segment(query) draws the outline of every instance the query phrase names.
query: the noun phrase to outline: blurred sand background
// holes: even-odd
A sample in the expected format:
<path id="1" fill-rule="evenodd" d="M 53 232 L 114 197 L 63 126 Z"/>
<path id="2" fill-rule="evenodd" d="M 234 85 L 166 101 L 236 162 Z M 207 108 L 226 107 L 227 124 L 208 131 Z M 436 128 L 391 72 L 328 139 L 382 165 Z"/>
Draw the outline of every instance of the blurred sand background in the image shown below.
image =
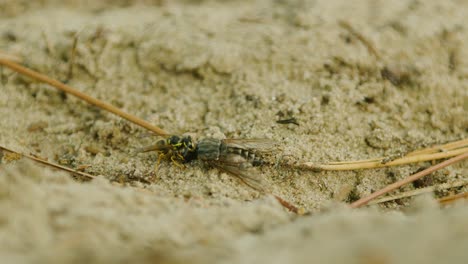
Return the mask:
<path id="1" fill-rule="evenodd" d="M 22 63 L 176 134 L 191 133 L 196 137 L 237 138 L 269 138 L 279 142 L 279 148 L 268 158 L 275 160 L 326 162 L 397 156 L 427 146 L 468 137 L 468 3 L 461 1 L 77 1 L 7 1 L 0 1 L 0 51 L 21 59 Z M 424 163 L 380 169 L 342 172 L 317 172 L 265 167 L 259 172 L 271 183 L 274 192 L 294 204 L 313 213 L 300 218 L 288 212 L 269 196 L 263 196 L 231 176 L 197 162 L 190 163 L 183 169 L 166 162 L 155 172 L 156 154 L 134 154 L 136 148 L 154 143 L 158 138 L 139 127 L 44 85 L 0 67 L 0 145 L 25 153 L 32 153 L 53 162 L 101 176 L 87 183 L 74 180 L 67 174 L 24 160 L 9 162 L 4 152 L 0 170 L 0 259 L 10 263 L 118 262 L 153 263 L 219 262 L 226 263 L 441 263 L 461 263 L 468 258 L 468 206 L 460 204 L 441 210 L 430 196 L 400 200 L 365 209 L 349 210 L 344 205 L 431 165 Z M 404 191 L 467 178 L 468 173 L 466 161 L 442 170 L 399 191 Z M 349 24 L 373 44 L 375 53 L 340 23 Z M 436 193 L 437 197 L 468 190 L 462 187 Z M 275 121 L 295 117 L 298 124 L 279 124 Z M 70 56 L 76 42 L 75 56 Z"/>

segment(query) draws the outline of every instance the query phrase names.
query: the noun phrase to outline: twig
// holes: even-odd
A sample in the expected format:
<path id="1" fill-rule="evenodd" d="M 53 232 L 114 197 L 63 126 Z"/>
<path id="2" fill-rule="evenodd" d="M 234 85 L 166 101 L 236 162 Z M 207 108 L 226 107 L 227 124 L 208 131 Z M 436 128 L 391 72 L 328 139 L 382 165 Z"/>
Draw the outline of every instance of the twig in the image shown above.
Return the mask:
<path id="1" fill-rule="evenodd" d="M 462 199 L 468 199 L 468 192 L 464 192 L 462 193 L 445 197 L 438 199 L 438 202 L 443 205 L 449 204 L 459 200 Z"/>
<path id="2" fill-rule="evenodd" d="M 425 154 L 406 156 L 383 164 L 384 159 L 375 159 L 359 161 L 343 162 L 335 162 L 327 164 L 315 164 L 311 162 L 307 162 L 298 166 L 305 169 L 318 170 L 347 170 L 366 169 L 386 167 L 426 161 L 442 159 L 456 156 L 464 153 L 468 153 L 468 147 L 464 147 L 450 151 L 439 153 Z"/>
<path id="3" fill-rule="evenodd" d="M 438 170 L 467 158 L 468 158 L 468 152 L 465 153 L 450 159 L 428 168 L 422 171 L 412 175 L 404 179 L 389 185 L 382 189 L 377 191 L 366 197 L 360 199 L 354 202 L 349 206 L 352 208 L 357 208 L 367 204 L 372 200 L 380 196 L 396 189 L 406 184 L 410 183 L 431 173 Z"/>
<path id="4" fill-rule="evenodd" d="M 384 197 L 380 199 L 376 199 L 368 203 L 369 205 L 382 203 L 395 200 L 414 196 L 419 195 L 426 193 L 429 193 L 441 190 L 463 186 L 467 185 L 468 183 L 468 179 L 460 181 L 459 181 L 452 183 L 446 183 L 428 187 L 424 188 L 421 188 L 405 192 L 403 192 L 393 196 Z"/>
<path id="5" fill-rule="evenodd" d="M 68 93 L 81 99 L 91 104 L 110 112 L 138 125 L 147 129 L 161 136 L 166 136 L 169 134 L 167 132 L 151 124 L 150 123 L 135 116 L 127 113 L 114 106 L 92 97 L 75 89 L 56 80 L 25 67 L 11 61 L 0 58 L 0 64 L 5 66 L 24 75 L 28 76 L 41 82 L 46 83 L 62 91 Z"/>
<path id="6" fill-rule="evenodd" d="M 70 168 L 49 162 L 43 159 L 39 158 L 29 155 L 17 152 L 9 149 L 2 146 L 0 146 L 0 150 L 4 150 L 8 152 L 14 153 L 32 160 L 36 162 L 38 162 L 48 166 L 54 167 L 54 168 L 69 172 L 69 173 L 76 174 L 89 179 L 93 179 L 96 177 L 90 174 L 74 170 Z"/>
<path id="7" fill-rule="evenodd" d="M 340 22 L 339 20 L 339 25 L 350 32 L 353 35 L 362 42 L 367 49 L 369 53 L 371 53 L 376 59 L 381 60 L 381 57 L 374 46 L 371 41 L 370 41 L 355 29 L 347 22 L 342 20 Z"/>

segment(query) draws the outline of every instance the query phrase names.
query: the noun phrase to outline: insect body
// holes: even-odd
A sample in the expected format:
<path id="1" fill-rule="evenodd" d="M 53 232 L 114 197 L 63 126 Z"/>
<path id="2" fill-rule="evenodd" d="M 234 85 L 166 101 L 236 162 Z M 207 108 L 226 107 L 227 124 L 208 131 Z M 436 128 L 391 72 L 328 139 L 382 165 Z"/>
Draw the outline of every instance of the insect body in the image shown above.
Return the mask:
<path id="1" fill-rule="evenodd" d="M 266 163 L 255 154 L 273 148 L 275 142 L 267 139 L 226 139 L 222 140 L 211 138 L 206 138 L 202 139 L 195 144 L 190 136 L 171 136 L 167 139 L 158 141 L 155 145 L 144 148 L 140 151 L 159 151 L 160 158 L 169 158 L 176 163 L 183 163 L 198 159 L 206 163 L 230 174 L 236 176 L 249 186 L 259 191 L 266 192 L 268 189 L 268 184 L 266 180 L 257 173 L 253 167 Z"/>
<path id="2" fill-rule="evenodd" d="M 158 165 L 160 160 L 166 158 L 170 160 L 181 167 L 180 163 L 185 163 L 195 159 L 197 154 L 196 147 L 192 140 L 190 136 L 181 137 L 173 135 L 165 139 L 159 140 L 153 145 L 139 149 L 137 152 L 142 152 L 157 151 L 159 154 Z"/>

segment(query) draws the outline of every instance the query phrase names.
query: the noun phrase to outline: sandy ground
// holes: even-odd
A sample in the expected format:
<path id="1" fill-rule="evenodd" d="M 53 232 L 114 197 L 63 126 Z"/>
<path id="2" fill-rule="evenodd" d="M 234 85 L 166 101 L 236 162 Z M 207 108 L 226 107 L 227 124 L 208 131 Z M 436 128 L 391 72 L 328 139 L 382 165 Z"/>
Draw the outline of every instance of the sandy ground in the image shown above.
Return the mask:
<path id="1" fill-rule="evenodd" d="M 0 52 L 16 56 L 26 65 L 149 121 L 172 133 L 192 133 L 195 137 L 238 138 L 270 138 L 280 145 L 267 159 L 277 160 L 324 162 L 399 156 L 422 147 L 468 137 L 468 34 L 467 30 L 468 5 L 463 1 L 329 1 L 0 1 Z M 282 263 L 288 262 L 353 263 L 461 263 L 468 258 L 468 206 L 460 204 L 441 210 L 430 196 L 401 200 L 370 208 L 350 210 L 343 205 L 430 165 L 425 163 L 381 169 L 344 172 L 314 172 L 264 166 L 259 172 L 269 182 L 274 193 L 313 214 L 301 217 L 289 213 L 270 196 L 261 195 L 233 177 L 198 162 L 189 163 L 185 169 L 164 162 L 155 173 L 156 154 L 134 154 L 136 148 L 154 143 L 158 138 L 139 127 L 44 85 L 0 67 L 0 145 L 25 153 L 32 153 L 54 162 L 100 176 L 91 182 L 74 181 L 67 173 L 52 170 L 25 160 L 14 161 L 4 152 L 0 168 L 0 258 L 12 263 L 32 262 L 37 263 L 167 262 Z M 467 161 L 436 172 L 425 180 L 403 187 L 402 191 L 468 178 Z M 340 23 L 349 24 L 373 44 L 374 52 Z M 463 187 L 437 192 L 438 197 L 468 190 Z M 277 120 L 297 118 L 298 124 L 278 124 Z M 75 39 L 75 56 L 71 56 Z"/>

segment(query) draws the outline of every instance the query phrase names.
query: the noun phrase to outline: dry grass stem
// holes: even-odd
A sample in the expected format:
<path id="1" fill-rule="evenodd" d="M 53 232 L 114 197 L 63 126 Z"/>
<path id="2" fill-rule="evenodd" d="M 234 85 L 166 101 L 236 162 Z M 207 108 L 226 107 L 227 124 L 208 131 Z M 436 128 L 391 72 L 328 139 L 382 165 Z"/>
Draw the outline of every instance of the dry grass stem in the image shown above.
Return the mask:
<path id="1" fill-rule="evenodd" d="M 446 205 L 462 199 L 468 199 L 468 192 L 464 192 L 462 193 L 445 197 L 442 198 L 438 200 L 439 203 L 443 205 Z"/>
<path id="2" fill-rule="evenodd" d="M 70 59 L 69 59 L 67 80 L 70 80 L 73 76 L 73 69 L 76 53 L 78 41 L 78 34 L 80 33 L 76 33 L 75 35 L 74 33 L 72 47 L 70 54 Z"/>
<path id="3" fill-rule="evenodd" d="M 464 147 L 445 152 L 434 153 L 428 154 L 416 154 L 408 155 L 398 159 L 388 162 L 384 163 L 384 159 L 380 158 L 378 159 L 374 159 L 354 161 L 337 162 L 333 162 L 326 164 L 315 164 L 311 162 L 307 162 L 300 165 L 299 167 L 314 170 L 349 170 L 366 169 L 386 167 L 428 161 L 441 159 L 453 157 L 464 153 L 468 153 L 468 147 Z M 420 153 L 427 153 L 425 151 Z"/>
<path id="4" fill-rule="evenodd" d="M 462 140 L 451 142 L 443 145 L 439 145 L 424 149 L 411 152 L 406 155 L 407 156 L 411 156 L 424 154 L 428 154 L 440 152 L 444 152 L 460 148 L 468 147 L 468 139 L 462 139 Z"/>
<path id="5" fill-rule="evenodd" d="M 465 148 L 468 147 L 468 139 L 463 139 L 457 141 L 451 142 L 443 145 L 439 145 L 428 148 L 423 149 L 414 151 L 409 153 L 405 155 L 402 159 L 406 157 L 412 156 L 416 156 L 424 154 L 429 154 L 436 153 L 445 152 L 461 148 Z M 384 158 L 376 158 L 372 159 L 368 159 L 353 161 L 348 161 L 330 162 L 326 165 L 354 164 L 360 163 L 375 162 L 381 162 L 386 159 Z"/>
<path id="6" fill-rule="evenodd" d="M 0 57 L 0 64 L 5 66 L 13 70 L 36 80 L 42 82 L 46 83 L 66 93 L 70 94 L 79 98 L 89 103 L 112 113 L 149 130 L 161 136 L 166 136 L 169 134 L 160 128 L 153 125 L 148 122 L 137 117 L 133 115 L 127 113 L 114 106 L 92 97 L 56 80 L 20 65 L 12 61 L 7 60 Z"/>
<path id="7" fill-rule="evenodd" d="M 367 204 L 372 200 L 378 197 L 396 189 L 402 186 L 412 182 L 425 176 L 433 172 L 455 163 L 468 158 L 468 151 L 462 154 L 440 163 L 410 176 L 404 179 L 389 185 L 382 189 L 377 191 L 366 197 L 360 199 L 354 202 L 350 206 L 353 208 L 357 208 Z"/>
<path id="8" fill-rule="evenodd" d="M 292 212 L 299 215 L 303 215 L 306 213 L 304 209 L 303 208 L 299 208 L 295 206 L 289 202 L 280 197 L 276 195 L 273 195 L 274 198 L 285 208 L 291 212 Z"/>
<path id="9" fill-rule="evenodd" d="M 74 170 L 70 168 L 49 162 L 43 159 L 29 155 L 17 152 L 9 149 L 2 146 L 0 146 L 0 150 L 3 150 L 12 153 L 17 154 L 21 156 L 42 164 L 61 170 L 74 174 L 81 176 L 88 179 L 93 179 L 96 177 L 90 174 Z"/>
<path id="10" fill-rule="evenodd" d="M 399 199 L 410 197 L 432 192 L 449 189 L 452 188 L 468 185 L 468 179 L 464 179 L 466 180 L 463 180 L 451 183 L 446 183 L 428 187 L 422 188 L 400 193 L 396 195 L 380 198 L 382 199 L 375 199 L 368 203 L 369 205 L 382 203 Z"/>
<path id="11" fill-rule="evenodd" d="M 363 44 L 367 49 L 376 59 L 381 60 L 381 57 L 374 46 L 372 42 L 365 37 L 349 24 L 348 22 L 342 20 L 338 22 L 340 26 L 348 31 L 360 41 L 363 43 Z"/>

